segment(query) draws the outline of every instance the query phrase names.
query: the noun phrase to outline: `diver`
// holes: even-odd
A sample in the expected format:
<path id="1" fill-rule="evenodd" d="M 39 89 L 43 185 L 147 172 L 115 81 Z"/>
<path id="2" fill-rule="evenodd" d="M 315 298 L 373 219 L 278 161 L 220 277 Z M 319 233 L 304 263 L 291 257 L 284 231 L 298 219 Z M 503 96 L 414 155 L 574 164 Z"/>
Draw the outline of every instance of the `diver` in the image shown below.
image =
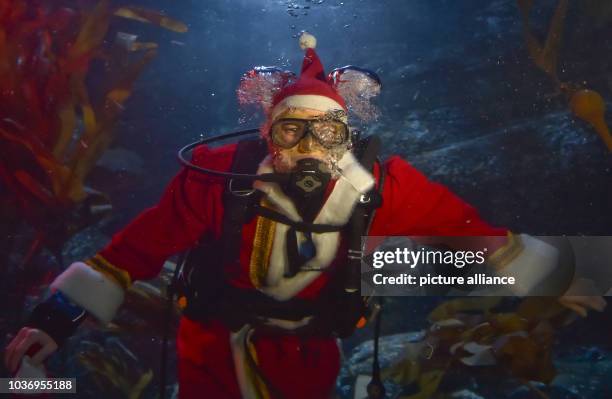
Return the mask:
<path id="1" fill-rule="evenodd" d="M 182 271 L 187 304 L 177 336 L 179 398 L 278 398 L 302 399 L 331 398 L 341 363 L 337 338 L 349 336 L 366 311 L 359 290 L 360 237 L 364 235 L 454 237 L 447 245 L 457 249 L 473 246 L 472 237 L 482 236 L 500 275 L 514 275 L 518 295 L 525 295 L 556 268 L 555 248 L 532 237 L 492 226 L 480 218 L 476 210 L 441 185 L 430 181 L 401 157 L 394 156 L 383 162 L 377 160 L 377 138 L 361 139 L 348 127 L 348 111 L 359 108 L 354 102 L 369 96 L 358 91 L 381 84 L 374 74 L 359 68 L 339 68 L 327 77 L 315 50 L 316 38 L 305 32 L 299 39 L 305 53 L 300 76 L 263 68 L 252 70 L 251 76 L 263 76 L 275 85 L 257 97 L 266 110 L 266 121 L 260 130 L 261 138 L 213 148 L 206 145 L 194 146 L 192 158 L 167 187 L 158 205 L 146 210 L 113 237 L 111 242 L 91 259 L 71 264 L 51 285 L 51 296 L 36 307 L 28 322 L 7 347 L 5 359 L 8 369 L 24 377 L 56 350 L 88 314 L 104 324 L 111 321 L 123 301 L 125 292 L 134 281 L 155 278 L 167 258 L 195 247 L 185 261 L 190 267 Z"/>

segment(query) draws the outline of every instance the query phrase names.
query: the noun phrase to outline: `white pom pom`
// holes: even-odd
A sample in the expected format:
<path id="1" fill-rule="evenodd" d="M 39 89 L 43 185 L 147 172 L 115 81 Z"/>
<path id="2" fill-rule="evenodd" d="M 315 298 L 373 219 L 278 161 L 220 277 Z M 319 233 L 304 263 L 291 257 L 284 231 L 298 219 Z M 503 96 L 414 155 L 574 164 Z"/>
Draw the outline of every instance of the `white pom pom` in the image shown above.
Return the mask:
<path id="1" fill-rule="evenodd" d="M 305 50 L 309 48 L 315 49 L 316 45 L 317 39 L 311 34 L 307 32 L 303 32 L 300 37 L 299 40 L 300 49 Z"/>

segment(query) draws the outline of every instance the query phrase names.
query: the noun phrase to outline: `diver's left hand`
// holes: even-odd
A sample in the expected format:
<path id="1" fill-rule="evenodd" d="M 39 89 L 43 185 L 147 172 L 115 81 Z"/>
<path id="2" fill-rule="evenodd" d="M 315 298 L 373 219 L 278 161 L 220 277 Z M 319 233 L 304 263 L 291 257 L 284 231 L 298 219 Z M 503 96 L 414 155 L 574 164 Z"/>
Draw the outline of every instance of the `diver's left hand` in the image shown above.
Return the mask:
<path id="1" fill-rule="evenodd" d="M 593 281 L 589 279 L 580 278 L 573 281 L 570 287 L 563 296 L 558 299 L 560 304 L 572 310 L 584 318 L 588 315 L 588 310 L 595 310 L 600 312 L 604 310 L 607 305 L 606 300 L 600 295 L 598 290 Z"/>

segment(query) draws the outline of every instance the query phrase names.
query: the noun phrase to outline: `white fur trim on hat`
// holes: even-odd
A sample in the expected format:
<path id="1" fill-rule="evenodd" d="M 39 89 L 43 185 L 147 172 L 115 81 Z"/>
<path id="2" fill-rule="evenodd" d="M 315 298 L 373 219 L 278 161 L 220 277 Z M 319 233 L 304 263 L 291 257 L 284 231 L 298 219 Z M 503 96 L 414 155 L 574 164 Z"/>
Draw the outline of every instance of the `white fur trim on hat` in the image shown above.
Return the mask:
<path id="1" fill-rule="evenodd" d="M 311 34 L 307 32 L 303 32 L 300 37 L 299 40 L 300 49 L 305 50 L 309 48 L 315 49 L 317 42 L 316 37 Z"/>
<path id="2" fill-rule="evenodd" d="M 553 246 L 541 240 L 525 234 L 520 235 L 524 248 L 518 256 L 505 266 L 497 270 L 497 274 L 504 276 L 515 278 L 515 284 L 508 287 L 518 296 L 524 296 L 528 294 L 538 285 L 543 281 L 556 269 L 559 262 L 559 251 Z"/>
<path id="3" fill-rule="evenodd" d="M 56 278 L 51 285 L 51 291 L 59 290 L 75 303 L 90 313 L 100 321 L 105 324 L 109 323 L 113 318 L 124 299 L 124 290 L 111 278 L 95 270 L 83 262 L 75 262 Z"/>
<path id="4" fill-rule="evenodd" d="M 271 116 L 274 119 L 285 110 L 289 108 L 306 108 L 326 112 L 336 110 L 345 110 L 342 106 L 334 100 L 326 96 L 309 94 L 310 95 L 294 95 L 287 97 L 280 102 L 272 109 Z"/>

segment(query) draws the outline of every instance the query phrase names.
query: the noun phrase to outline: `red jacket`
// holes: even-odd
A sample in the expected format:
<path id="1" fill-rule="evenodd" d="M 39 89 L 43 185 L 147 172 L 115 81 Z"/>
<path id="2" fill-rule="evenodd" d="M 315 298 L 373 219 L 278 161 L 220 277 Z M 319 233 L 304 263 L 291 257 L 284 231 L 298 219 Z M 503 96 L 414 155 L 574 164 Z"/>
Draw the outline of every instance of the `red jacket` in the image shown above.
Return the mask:
<path id="1" fill-rule="evenodd" d="M 192 247 L 205 232 L 212 232 L 216 238 L 220 236 L 223 213 L 222 195 L 225 180 L 183 168 L 169 184 L 158 204 L 146 210 L 114 236 L 110 244 L 99 253 L 108 261 L 127 271 L 132 280 L 155 278 L 167 257 Z M 506 234 L 506 230 L 492 227 L 480 218 L 477 211 L 440 184 L 429 181 L 424 175 L 398 156 L 393 156 L 383 164 L 386 171 L 382 207 L 377 210 L 369 235 L 378 236 L 497 236 Z M 194 151 L 193 162 L 202 167 L 225 171 L 229 170 L 236 146 L 230 145 L 214 149 L 202 146 Z M 242 252 L 249 253 L 251 248 L 254 222 L 244 227 Z M 375 166 L 374 174 L 378 181 L 379 169 Z"/>
<path id="2" fill-rule="evenodd" d="M 224 180 L 185 169 L 171 181 L 158 204 L 144 212 L 113 237 L 112 242 L 99 253 L 109 263 L 127 271 L 132 280 L 153 278 L 158 274 L 166 258 L 193 246 L 205 232 L 220 237 L 223 214 L 223 202 Z M 506 230 L 491 227 L 479 217 L 477 211 L 441 185 L 430 181 L 400 157 L 392 157 L 382 165 L 386 170 L 382 206 L 377 210 L 369 235 L 436 236 L 449 236 L 506 235 Z M 322 398 L 330 396 L 340 366 L 338 349 L 333 338 L 303 338 L 291 335 L 269 337 L 263 336 L 253 341 L 260 370 L 284 398 Z M 239 368 L 233 359 L 229 330 L 218 321 L 202 324 L 183 318 L 178 337 L 179 391 L 182 398 L 212 397 L 219 398 L 237 398 L 241 396 L 237 374 Z M 236 146 L 230 145 L 212 150 L 203 146 L 196 149 L 193 158 L 195 165 L 225 171 L 229 170 Z M 234 283 L 248 289 L 254 287 L 249 275 L 249 264 L 257 220 L 244 226 L 240 256 L 241 272 Z M 328 273 L 323 273 L 298 293 L 302 297 L 313 297 L 326 284 Z M 343 264 L 346 254 L 340 249 L 330 267 Z M 378 181 L 379 171 L 376 166 L 374 174 Z M 341 237 L 339 248 L 343 247 Z"/>

